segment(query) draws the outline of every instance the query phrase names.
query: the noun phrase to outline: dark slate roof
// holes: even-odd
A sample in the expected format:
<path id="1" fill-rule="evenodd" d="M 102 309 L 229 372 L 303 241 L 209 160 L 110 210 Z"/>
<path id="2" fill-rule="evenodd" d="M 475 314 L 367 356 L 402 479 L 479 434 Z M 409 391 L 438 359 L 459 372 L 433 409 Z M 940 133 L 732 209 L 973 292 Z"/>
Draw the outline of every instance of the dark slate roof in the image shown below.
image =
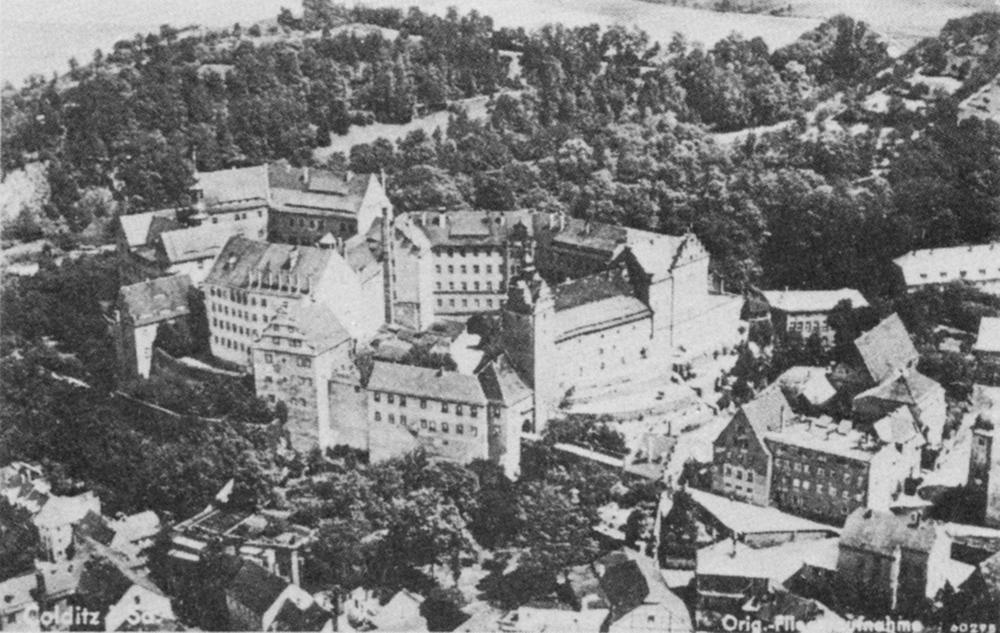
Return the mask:
<path id="1" fill-rule="evenodd" d="M 450 371 L 442 371 L 421 367 L 382 362 L 375 362 L 367 390 L 396 393 L 451 402 L 486 405 L 487 401 L 477 377 Z"/>
<path id="2" fill-rule="evenodd" d="M 995 604 L 1000 605 L 1000 551 L 981 562 L 979 566 L 978 574 L 991 598 Z"/>
<path id="3" fill-rule="evenodd" d="M 172 275 L 122 287 L 119 296 L 119 306 L 125 316 L 136 325 L 144 325 L 174 318 L 188 314 L 188 291 L 192 284 L 188 275 Z"/>
<path id="4" fill-rule="evenodd" d="M 84 565 L 77 588 L 77 592 L 82 595 L 101 596 L 107 599 L 109 603 L 98 606 L 105 608 L 117 602 L 134 583 L 119 566 L 104 558 L 94 558 Z"/>
<path id="5" fill-rule="evenodd" d="M 74 529 L 81 535 L 92 539 L 104 545 L 109 545 L 112 541 L 115 535 L 115 531 L 108 525 L 103 516 L 102 516 L 90 510 L 79 523 L 74 525 Z"/>
<path id="6" fill-rule="evenodd" d="M 275 602 L 288 585 L 286 581 L 270 573 L 258 564 L 249 561 L 245 561 L 227 589 L 227 593 L 258 616 L 263 615 Z"/>
<path id="7" fill-rule="evenodd" d="M 624 269 L 620 267 L 562 283 L 552 288 L 556 311 L 567 310 L 582 305 L 617 296 L 633 296 L 633 290 Z"/>
<path id="8" fill-rule="evenodd" d="M 350 335 L 330 309 L 325 304 L 309 303 L 300 308 L 279 313 L 266 327 L 261 338 L 254 346 L 263 349 L 275 349 L 285 351 L 284 345 L 275 346 L 270 337 L 279 336 L 283 339 L 292 339 L 301 341 L 313 353 L 320 354 L 350 340 Z"/>
<path id="9" fill-rule="evenodd" d="M 915 365 L 919 356 L 902 321 L 897 314 L 892 314 L 871 330 L 863 334 L 854 341 L 855 345 L 869 374 L 875 382 L 881 382 L 897 370 L 909 368 Z"/>
<path id="10" fill-rule="evenodd" d="M 267 283 L 270 277 L 271 287 L 275 286 L 278 278 L 297 278 L 300 288 L 313 288 L 332 260 L 339 261 L 340 274 L 352 274 L 346 262 L 332 250 L 256 241 L 237 236 L 231 238 L 222 249 L 206 279 L 205 284 L 241 288 L 248 288 L 252 284 Z"/>
<path id="11" fill-rule="evenodd" d="M 560 228 L 558 216 L 550 216 L 550 223 L 549 227 L 552 232 L 552 243 L 559 245 L 580 249 L 594 250 L 603 252 L 610 256 L 618 246 L 626 243 L 628 236 L 627 229 L 620 226 L 566 217 L 564 225 Z"/>
<path id="12" fill-rule="evenodd" d="M 300 609 L 292 600 L 286 600 L 276 616 L 273 623 L 274 630 L 281 631 L 320 631 L 333 616 L 314 603 L 304 610 Z"/>
<path id="13" fill-rule="evenodd" d="M 527 227 L 531 225 L 531 212 L 524 210 L 500 212 L 471 210 L 472 211 L 435 211 L 411 212 L 408 216 L 425 234 L 433 247 L 446 246 L 502 245 L 507 239 L 512 228 L 519 223 Z"/>
<path id="14" fill-rule="evenodd" d="M 145 244 L 153 244 L 163 233 L 184 228 L 184 225 L 172 217 L 154 216 L 151 220 Z"/>
<path id="15" fill-rule="evenodd" d="M 762 392 L 753 400 L 742 405 L 740 410 L 759 438 L 763 439 L 765 433 L 778 430 L 781 425 L 782 415 L 787 419 L 791 417 L 791 408 L 781 390 L 773 387 Z"/>
<path id="16" fill-rule="evenodd" d="M 521 379 L 513 368 L 505 355 L 500 355 L 496 360 L 488 364 L 479 374 L 480 383 L 487 399 L 493 402 L 498 402 L 508 406 L 521 401 L 531 396 L 532 392 Z"/>
<path id="17" fill-rule="evenodd" d="M 935 523 L 925 520 L 915 523 L 911 518 L 897 516 L 891 513 L 859 508 L 849 515 L 841 532 L 840 546 L 890 556 L 896 547 L 921 552 L 928 552 L 933 546 L 937 537 L 937 529 Z"/>

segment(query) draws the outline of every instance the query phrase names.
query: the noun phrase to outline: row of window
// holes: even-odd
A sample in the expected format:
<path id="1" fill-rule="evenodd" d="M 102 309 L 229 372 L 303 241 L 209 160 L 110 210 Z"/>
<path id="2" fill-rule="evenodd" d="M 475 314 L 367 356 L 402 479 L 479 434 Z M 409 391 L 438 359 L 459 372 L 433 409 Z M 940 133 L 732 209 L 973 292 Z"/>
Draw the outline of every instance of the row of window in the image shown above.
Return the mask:
<path id="1" fill-rule="evenodd" d="M 832 484 L 828 485 L 820 484 L 815 485 L 815 492 L 819 494 L 825 494 L 832 497 L 840 497 L 846 500 L 851 499 L 851 494 L 848 488 L 840 489 Z M 783 477 L 784 488 L 788 488 L 790 486 L 795 489 L 799 489 L 807 491 L 811 490 L 813 484 L 808 480 L 802 480 L 795 478 Z M 854 495 L 855 500 L 859 501 L 863 501 L 864 495 L 861 491 Z"/>
<path id="2" fill-rule="evenodd" d="M 255 340 L 258 336 L 258 330 L 234 324 L 224 320 L 220 320 L 213 317 L 212 322 L 213 327 L 218 327 L 224 330 L 246 336 L 252 336 Z"/>
<path id="3" fill-rule="evenodd" d="M 299 356 L 296 360 L 297 367 L 301 367 L 308 368 L 312 366 L 312 359 L 308 357 L 304 356 Z M 264 358 L 265 362 L 269 363 L 273 362 L 273 353 L 265 353 Z"/>
<path id="4" fill-rule="evenodd" d="M 749 483 L 753 483 L 754 479 L 754 473 L 747 471 L 746 474 L 746 481 Z M 743 474 L 744 474 L 742 469 L 736 469 L 735 473 L 736 479 L 742 481 L 743 479 Z M 725 466 L 725 476 L 732 476 L 733 472 L 729 466 Z"/>
<path id="5" fill-rule="evenodd" d="M 814 321 L 795 321 L 790 324 L 790 330 L 811 332 L 812 330 L 826 332 L 830 330 L 828 323 L 816 320 Z"/>
<path id="6" fill-rule="evenodd" d="M 465 265 L 459 265 L 457 269 L 460 274 L 468 274 L 469 267 Z M 493 274 L 493 264 L 488 264 L 484 266 L 485 274 Z M 456 266 L 452 265 L 446 265 L 447 274 L 453 274 L 456 272 Z M 480 265 L 476 264 L 471 266 L 471 270 L 473 274 L 480 274 Z M 435 266 L 435 272 L 440 275 L 446 269 L 441 265 L 439 264 Z M 499 266 L 497 272 L 501 273 L 502 271 Z"/>
<path id="7" fill-rule="evenodd" d="M 242 352 L 250 353 L 250 347 L 241 342 L 218 336 L 213 336 L 214 343 L 221 346 L 229 349 L 238 350 Z"/>
<path id="8" fill-rule="evenodd" d="M 245 291 L 230 289 L 227 293 L 225 289 L 210 288 L 210 296 L 216 297 L 245 305 L 257 306 L 258 302 L 257 298 L 253 296 L 249 296 Z M 259 302 L 261 307 L 267 307 L 267 302 L 266 298 L 261 298 Z"/>
<path id="9" fill-rule="evenodd" d="M 453 308 L 458 307 L 456 303 L 460 303 L 460 307 L 466 308 L 470 307 L 470 300 L 466 298 L 463 298 L 459 301 L 453 298 L 447 300 L 448 307 Z M 483 308 L 483 301 L 478 298 L 472 300 L 472 307 L 479 308 Z M 490 308 L 494 307 L 494 299 L 488 297 L 485 301 L 485 307 Z M 437 307 L 441 308 L 445 307 L 445 299 L 437 298 Z"/>
<path id="10" fill-rule="evenodd" d="M 313 386 L 313 379 L 310 377 L 302 376 L 298 378 L 298 382 L 305 386 Z M 272 376 L 264 376 L 263 382 L 268 385 L 273 384 L 275 381 Z M 286 379 L 282 379 L 277 382 L 280 384 L 287 381 Z"/>
<path id="11" fill-rule="evenodd" d="M 460 290 L 467 293 L 470 290 L 468 282 L 461 282 L 457 289 L 455 282 L 448 282 L 448 290 L 453 291 Z M 477 292 L 481 291 L 481 283 L 478 281 L 472 283 L 472 291 Z M 485 291 L 490 292 L 494 291 L 493 284 L 490 280 L 485 283 Z M 443 282 L 436 282 L 436 290 L 441 292 L 444 288 Z M 393 281 L 395 281 L 395 276 L 393 276 Z"/>
<path id="12" fill-rule="evenodd" d="M 961 278 L 965 278 L 969 275 L 967 270 L 961 270 L 959 274 Z M 943 271 L 939 273 L 940 278 L 947 279 L 950 275 L 946 272 Z M 987 269 L 979 269 L 978 273 L 984 277 L 987 273 Z M 921 279 L 927 279 L 929 274 L 925 273 L 921 273 L 920 276 Z M 998 268 L 998 272 L 1000 272 L 1000 268 Z"/>
<path id="13" fill-rule="evenodd" d="M 293 227 L 297 226 L 301 228 L 320 229 L 324 228 L 321 220 L 312 219 L 311 221 L 300 217 L 291 217 L 283 214 L 280 218 L 279 224 L 288 227 Z M 348 226 L 346 222 L 339 222 L 339 231 L 342 235 L 348 233 Z M 335 227 L 335 221 L 329 219 L 326 223 L 326 230 L 333 231 Z"/>
<path id="14" fill-rule="evenodd" d="M 464 435 L 467 431 L 470 436 L 475 437 L 478 435 L 478 427 L 471 425 L 467 425 L 456 422 L 454 432 L 459 435 Z M 419 429 L 427 431 L 438 431 L 438 422 L 434 420 L 420 419 L 419 424 Z M 449 422 L 443 421 L 439 423 L 441 433 L 450 433 L 451 426 Z M 389 424 L 396 424 L 396 415 L 391 413 L 386 415 L 386 419 Z M 399 415 L 399 424 L 402 426 L 407 426 L 408 420 L 406 415 Z M 374 414 L 375 421 L 382 421 L 383 417 L 382 412 L 376 411 Z"/>
<path id="15" fill-rule="evenodd" d="M 385 393 L 385 401 L 390 404 L 397 404 L 401 407 L 407 406 L 408 401 L 408 397 L 401 394 Z M 459 416 L 464 416 L 466 405 L 459 403 L 454 403 L 455 414 Z M 475 405 L 468 405 L 469 415 L 474 418 L 478 416 L 479 407 Z M 440 404 L 442 413 L 449 413 L 451 408 L 451 403 L 443 400 Z M 383 393 L 378 391 L 373 391 L 373 400 L 376 402 L 382 402 L 383 398 Z M 418 398 L 420 409 L 427 409 L 429 400 L 425 398 Z"/>
<path id="16" fill-rule="evenodd" d="M 470 248 L 468 252 L 468 257 L 488 257 L 494 255 L 502 255 L 502 250 L 498 248 L 497 249 L 491 248 L 480 249 Z M 450 257 L 466 257 L 467 253 L 466 249 L 459 247 L 447 247 L 436 251 L 440 254 Z"/>
<path id="17" fill-rule="evenodd" d="M 776 466 L 780 469 L 790 470 L 797 473 L 811 474 L 815 472 L 816 476 L 820 478 L 830 477 L 831 478 L 840 478 L 845 483 L 850 483 L 852 478 L 852 473 L 848 472 L 839 472 L 831 468 L 826 468 L 821 466 L 815 467 L 808 463 L 793 462 L 787 459 L 780 458 L 775 460 Z M 863 478 L 860 474 L 854 477 L 857 486 L 862 485 Z"/>

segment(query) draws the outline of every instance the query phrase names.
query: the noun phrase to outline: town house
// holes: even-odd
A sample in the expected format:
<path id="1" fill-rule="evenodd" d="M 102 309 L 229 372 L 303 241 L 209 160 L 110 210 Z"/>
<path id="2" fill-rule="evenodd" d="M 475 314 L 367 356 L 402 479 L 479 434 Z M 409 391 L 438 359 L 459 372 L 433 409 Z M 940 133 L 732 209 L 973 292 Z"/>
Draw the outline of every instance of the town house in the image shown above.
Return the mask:
<path id="1" fill-rule="evenodd" d="M 837 305 L 845 301 L 849 303 L 853 309 L 862 308 L 869 305 L 862 294 L 854 289 L 843 288 L 836 290 L 769 290 L 761 293 L 771 310 L 771 320 L 776 332 L 790 333 L 796 332 L 805 340 L 814 335 L 818 336 L 824 345 L 831 347 L 834 343 L 834 333 L 828 322 L 829 315 Z"/>

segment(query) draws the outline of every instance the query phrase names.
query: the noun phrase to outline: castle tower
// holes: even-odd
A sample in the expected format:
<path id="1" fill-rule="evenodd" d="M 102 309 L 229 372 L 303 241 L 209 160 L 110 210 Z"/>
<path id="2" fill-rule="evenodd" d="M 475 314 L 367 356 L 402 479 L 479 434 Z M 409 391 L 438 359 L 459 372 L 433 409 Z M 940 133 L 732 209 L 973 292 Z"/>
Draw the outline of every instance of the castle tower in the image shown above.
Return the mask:
<path id="1" fill-rule="evenodd" d="M 555 306 L 554 298 L 548 284 L 537 274 L 530 257 L 526 257 L 524 271 L 509 285 L 508 298 L 501 315 L 501 333 L 502 343 L 513 366 L 532 388 L 534 393 L 534 432 L 541 432 L 563 394 L 559 393 L 559 362 L 556 349 Z"/>

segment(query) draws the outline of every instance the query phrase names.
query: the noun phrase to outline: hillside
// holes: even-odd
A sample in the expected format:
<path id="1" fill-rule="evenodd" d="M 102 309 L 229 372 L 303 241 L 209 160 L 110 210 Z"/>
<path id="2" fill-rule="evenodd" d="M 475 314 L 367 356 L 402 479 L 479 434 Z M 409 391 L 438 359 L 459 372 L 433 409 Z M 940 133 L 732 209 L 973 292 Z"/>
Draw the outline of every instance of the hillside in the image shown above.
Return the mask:
<path id="1" fill-rule="evenodd" d="M 859 287 L 878 294 L 889 288 L 890 257 L 917 247 L 984 241 L 1000 229 L 1000 130 L 973 117 L 958 125 L 958 103 L 983 85 L 994 63 L 997 14 L 981 14 L 950 22 L 941 32 L 894 61 L 883 38 L 868 25 L 844 16 L 833 17 L 780 49 L 733 33 L 707 48 L 676 38 L 664 43 L 642 31 L 620 28 L 549 26 L 533 31 L 498 27 L 484 15 L 341 7 L 322 0 L 309 0 L 301 17 L 284 10 L 274 22 L 224 30 L 162 28 L 159 33 L 122 40 L 110 51 L 55 81 L 26 87 L 4 99 L 3 167 L 7 174 L 38 161 L 46 164 L 50 197 L 4 229 L 8 240 L 102 234 L 115 214 L 186 204 L 192 173 L 277 159 L 387 174 L 390 196 L 399 211 L 425 208 L 550 209 L 624 225 L 675 233 L 693 229 L 713 252 L 717 273 L 736 289 L 749 283 L 796 287 Z"/>

